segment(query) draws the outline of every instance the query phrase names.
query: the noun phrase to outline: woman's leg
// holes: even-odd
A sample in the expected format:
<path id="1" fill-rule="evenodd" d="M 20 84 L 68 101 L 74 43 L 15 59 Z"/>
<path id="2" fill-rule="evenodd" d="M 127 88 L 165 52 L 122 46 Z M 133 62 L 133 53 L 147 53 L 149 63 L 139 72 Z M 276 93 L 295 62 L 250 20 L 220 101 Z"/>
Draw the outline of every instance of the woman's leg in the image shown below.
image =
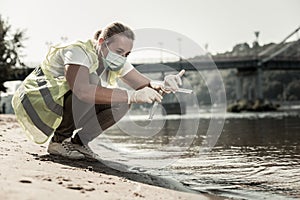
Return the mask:
<path id="1" fill-rule="evenodd" d="M 81 128 L 81 129 L 75 136 L 72 141 L 79 144 L 86 144 L 91 141 L 98 136 L 105 130 L 113 125 L 121 119 L 128 111 L 130 106 L 126 103 L 122 104 L 115 104 L 111 105 L 107 104 L 97 104 L 95 105 L 86 103 L 80 100 L 70 91 L 64 96 L 64 106 L 63 119 L 60 125 L 56 130 L 54 135 L 52 141 L 57 142 L 61 142 L 67 138 L 72 137 L 74 130 Z"/>
<path id="2" fill-rule="evenodd" d="M 56 130 L 53 137 L 52 136 L 52 141 L 55 142 L 61 143 L 64 140 L 68 138 L 72 137 L 73 132 L 75 129 L 75 125 L 73 120 L 72 107 L 72 92 L 70 91 L 64 95 L 64 103 L 62 121 L 58 128 Z"/>
<path id="3" fill-rule="evenodd" d="M 83 144 L 86 144 L 94 139 L 102 133 L 102 132 L 115 124 L 126 114 L 130 107 L 128 104 L 124 103 L 125 104 L 115 104 L 111 105 L 105 104 L 99 104 L 95 105 L 94 109 L 93 109 L 82 118 L 80 120 L 78 123 L 78 127 L 82 127 L 82 128 L 75 136 L 75 138 L 80 138 Z"/>

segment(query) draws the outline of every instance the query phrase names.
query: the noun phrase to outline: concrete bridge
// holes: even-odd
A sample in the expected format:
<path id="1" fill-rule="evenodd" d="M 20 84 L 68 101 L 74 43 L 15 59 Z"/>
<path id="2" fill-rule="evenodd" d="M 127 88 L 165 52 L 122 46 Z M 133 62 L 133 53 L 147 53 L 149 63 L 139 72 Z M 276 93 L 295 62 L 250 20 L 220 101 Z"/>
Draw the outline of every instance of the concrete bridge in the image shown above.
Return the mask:
<path id="1" fill-rule="evenodd" d="M 248 94 L 248 100 L 263 99 L 262 84 L 262 72 L 269 70 L 300 70 L 300 41 L 299 37 L 296 41 L 290 42 L 286 42 L 289 38 L 298 33 L 300 27 L 299 27 L 278 44 L 273 44 L 266 46 L 259 46 L 258 43 L 252 49 L 248 49 L 243 55 L 233 55 L 236 52 L 212 56 L 209 60 L 207 56 L 200 57 L 197 59 L 182 60 L 175 62 L 148 64 L 134 64 L 137 70 L 143 73 L 151 73 L 160 72 L 162 73 L 176 70 L 177 71 L 184 69 L 188 71 L 195 70 L 199 71 L 202 70 L 215 70 L 217 65 L 217 70 L 237 69 L 236 84 L 237 101 L 243 98 L 243 83 L 246 78 L 253 80 L 255 84 L 255 94 L 253 95 Z M 246 91 L 250 91 L 249 87 Z"/>
<path id="2" fill-rule="evenodd" d="M 238 56 L 230 57 L 212 56 L 211 60 L 184 60 L 175 62 L 155 63 L 148 64 L 138 63 L 133 64 L 137 70 L 143 73 L 168 72 L 176 70 L 177 71 L 184 69 L 188 71 L 199 70 L 199 71 L 204 70 L 214 70 L 216 65 L 219 70 L 236 69 L 242 71 L 256 70 L 256 69 L 260 68 L 264 70 L 300 70 L 300 45 L 299 48 L 299 57 L 293 56 L 279 56 L 273 59 L 266 62 L 262 63 L 262 59 L 258 58 L 254 56 L 246 56 L 240 57 Z"/>
<path id="3" fill-rule="evenodd" d="M 215 70 L 217 66 L 217 70 L 237 69 L 236 90 L 237 96 L 237 100 L 242 98 L 243 91 L 242 91 L 244 79 L 249 78 L 255 80 L 255 84 L 256 92 L 255 98 L 263 99 L 262 88 L 262 72 L 269 70 L 300 70 L 300 51 L 299 52 L 299 56 L 277 56 L 277 57 L 264 62 L 262 58 L 258 58 L 254 56 L 242 57 L 212 57 L 212 61 L 202 60 L 183 61 L 163 63 L 143 64 L 134 64 L 137 70 L 143 73 L 162 73 L 174 71 L 174 70 L 179 71 L 182 69 L 189 71 Z"/>

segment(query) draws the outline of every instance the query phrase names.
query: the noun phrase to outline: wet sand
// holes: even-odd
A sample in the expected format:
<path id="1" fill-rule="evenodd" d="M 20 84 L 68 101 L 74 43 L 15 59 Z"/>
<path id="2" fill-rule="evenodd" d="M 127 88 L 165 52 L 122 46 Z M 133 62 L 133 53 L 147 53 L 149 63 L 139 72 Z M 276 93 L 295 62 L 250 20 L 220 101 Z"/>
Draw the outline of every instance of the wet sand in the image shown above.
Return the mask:
<path id="1" fill-rule="evenodd" d="M 101 162 L 81 161 L 74 161 L 55 156 L 51 156 L 46 152 L 47 148 L 47 143 L 43 145 L 39 145 L 28 140 L 13 115 L 0 115 L 0 199 L 10 200 L 37 199 L 100 199 L 147 199 L 151 200 L 158 199 L 171 200 L 178 199 L 195 200 L 208 199 L 217 200 L 222 198 L 205 194 L 199 194 L 193 193 L 180 184 L 174 181 L 146 174 L 140 173 L 119 171 L 108 167 Z"/>

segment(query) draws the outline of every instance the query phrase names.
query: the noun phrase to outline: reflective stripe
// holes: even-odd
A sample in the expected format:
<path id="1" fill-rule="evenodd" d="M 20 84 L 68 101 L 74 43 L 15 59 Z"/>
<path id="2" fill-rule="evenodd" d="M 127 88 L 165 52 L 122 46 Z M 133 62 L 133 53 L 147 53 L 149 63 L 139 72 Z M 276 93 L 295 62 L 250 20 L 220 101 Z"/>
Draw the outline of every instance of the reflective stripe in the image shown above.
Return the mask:
<path id="1" fill-rule="evenodd" d="M 54 129 L 53 129 L 47 125 L 41 120 L 31 103 L 27 95 L 25 94 L 24 93 L 21 97 L 21 102 L 23 106 L 23 107 L 28 115 L 35 126 L 48 136 L 49 136 L 53 133 Z"/>
<path id="2" fill-rule="evenodd" d="M 39 90 L 43 98 L 45 103 L 50 110 L 60 116 L 62 116 L 63 112 L 63 108 L 62 106 L 58 104 L 54 101 L 49 89 L 46 87 L 42 88 L 39 89 Z M 37 80 L 37 83 L 40 88 L 48 83 L 45 81 L 41 81 Z"/>
<path id="3" fill-rule="evenodd" d="M 39 90 L 43 98 L 45 103 L 50 110 L 56 114 L 60 116 L 62 116 L 63 112 L 63 107 L 59 104 L 56 103 L 53 98 L 50 92 L 49 88 L 45 87 L 40 89 Z M 39 77 L 39 76 L 43 76 L 44 74 L 41 68 L 39 67 L 38 66 L 35 70 L 36 75 Z M 48 83 L 44 80 L 41 80 L 37 79 L 37 83 L 40 88 Z"/>

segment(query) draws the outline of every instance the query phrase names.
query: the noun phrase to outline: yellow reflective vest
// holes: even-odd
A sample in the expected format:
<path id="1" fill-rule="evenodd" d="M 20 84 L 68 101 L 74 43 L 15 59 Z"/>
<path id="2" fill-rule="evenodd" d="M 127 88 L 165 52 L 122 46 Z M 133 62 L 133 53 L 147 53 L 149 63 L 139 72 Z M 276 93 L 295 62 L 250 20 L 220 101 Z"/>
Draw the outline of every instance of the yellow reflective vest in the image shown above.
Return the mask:
<path id="1" fill-rule="evenodd" d="M 14 95 L 12 100 L 12 104 L 17 120 L 25 131 L 26 135 L 35 142 L 40 144 L 46 142 L 51 135 L 55 132 L 55 130 L 60 124 L 62 120 L 64 96 L 70 89 L 64 76 L 56 77 L 51 73 L 52 63 L 53 56 L 57 54 L 60 49 L 69 47 L 72 45 L 81 47 L 92 59 L 92 65 L 89 69 L 89 74 L 95 74 L 98 67 L 98 57 L 92 41 L 91 39 L 86 42 L 79 41 L 73 44 L 62 46 L 62 45 L 51 47 L 45 59 L 40 66 L 36 67 L 32 73 L 28 75 Z M 121 73 L 121 70 L 116 72 L 109 72 L 108 79 L 108 83 L 112 86 L 116 84 L 116 80 Z"/>

